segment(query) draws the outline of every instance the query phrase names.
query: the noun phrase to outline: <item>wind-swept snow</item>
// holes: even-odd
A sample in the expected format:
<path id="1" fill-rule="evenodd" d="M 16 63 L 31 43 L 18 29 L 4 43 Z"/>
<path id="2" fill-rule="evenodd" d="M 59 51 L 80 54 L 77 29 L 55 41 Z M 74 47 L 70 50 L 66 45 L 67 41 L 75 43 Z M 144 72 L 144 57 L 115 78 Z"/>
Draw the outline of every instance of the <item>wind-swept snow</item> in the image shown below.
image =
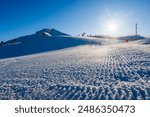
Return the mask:
<path id="1" fill-rule="evenodd" d="M 99 100 L 108 99 L 116 99 L 114 100 L 123 99 L 146 99 L 150 100 L 150 44 L 128 43 L 106 45 L 106 39 L 105 44 L 101 46 L 93 44 L 94 45 L 81 45 L 77 47 L 74 47 L 56 51 L 47 52 L 39 54 L 0 60 L 0 99 L 67 99 L 71 100 L 76 99 L 88 99 L 101 99 Z M 104 41 L 100 42 L 104 44 Z"/>

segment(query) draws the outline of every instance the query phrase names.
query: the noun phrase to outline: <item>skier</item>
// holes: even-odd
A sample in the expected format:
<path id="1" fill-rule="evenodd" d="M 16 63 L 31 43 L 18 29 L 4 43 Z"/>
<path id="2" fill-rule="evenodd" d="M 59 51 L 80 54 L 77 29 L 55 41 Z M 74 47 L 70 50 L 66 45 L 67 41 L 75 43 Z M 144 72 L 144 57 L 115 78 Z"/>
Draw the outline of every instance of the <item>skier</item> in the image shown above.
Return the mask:
<path id="1" fill-rule="evenodd" d="M 125 42 L 128 43 L 128 39 L 126 39 Z"/>

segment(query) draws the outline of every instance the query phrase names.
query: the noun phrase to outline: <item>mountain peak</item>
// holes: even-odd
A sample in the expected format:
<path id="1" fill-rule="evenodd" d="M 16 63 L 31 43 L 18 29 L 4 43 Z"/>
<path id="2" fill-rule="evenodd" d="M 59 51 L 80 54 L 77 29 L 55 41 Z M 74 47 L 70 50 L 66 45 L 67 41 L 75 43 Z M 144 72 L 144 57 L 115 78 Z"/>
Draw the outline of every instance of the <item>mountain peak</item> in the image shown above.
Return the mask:
<path id="1" fill-rule="evenodd" d="M 41 30 L 36 32 L 36 34 L 40 35 L 49 36 L 67 36 L 69 34 L 66 34 L 57 30 L 53 28 L 54 29 L 51 29 L 45 28 Z"/>

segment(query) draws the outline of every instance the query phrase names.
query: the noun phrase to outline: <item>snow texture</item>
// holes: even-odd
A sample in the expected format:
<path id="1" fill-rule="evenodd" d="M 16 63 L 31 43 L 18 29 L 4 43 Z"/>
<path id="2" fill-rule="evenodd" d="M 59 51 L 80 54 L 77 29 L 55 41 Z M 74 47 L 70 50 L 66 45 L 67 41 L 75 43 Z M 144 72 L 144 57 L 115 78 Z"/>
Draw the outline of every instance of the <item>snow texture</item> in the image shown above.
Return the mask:
<path id="1" fill-rule="evenodd" d="M 149 39 L 143 39 L 136 41 L 125 43 L 118 40 L 102 39 L 95 39 L 97 43 L 85 44 L 76 44 L 80 46 L 78 46 L 64 49 L 31 55 L 4 59 L 0 59 L 0 99 L 28 99 L 37 100 L 41 99 L 43 100 L 47 99 L 50 100 L 54 99 L 55 100 L 61 99 L 62 100 L 141 100 L 150 100 L 150 43 Z M 69 38 L 66 42 L 71 38 L 72 39 L 76 37 L 57 37 L 57 39 L 62 39 Z M 51 39 L 55 39 L 55 37 L 50 36 Z M 14 44 L 10 46 L 15 46 L 20 44 Z M 20 39 L 21 44 L 26 40 L 21 41 Z M 9 45 L 5 46 L 9 48 Z M 83 38 L 80 40 L 84 40 Z"/>

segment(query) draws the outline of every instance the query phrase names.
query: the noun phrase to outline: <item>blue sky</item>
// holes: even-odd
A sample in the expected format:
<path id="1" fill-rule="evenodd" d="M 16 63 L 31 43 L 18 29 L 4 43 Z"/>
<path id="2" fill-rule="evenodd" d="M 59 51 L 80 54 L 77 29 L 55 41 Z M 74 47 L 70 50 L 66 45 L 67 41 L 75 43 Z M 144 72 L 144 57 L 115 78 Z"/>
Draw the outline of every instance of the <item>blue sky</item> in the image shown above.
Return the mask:
<path id="1" fill-rule="evenodd" d="M 0 0 L 0 40 L 6 40 L 34 33 L 39 30 L 43 28 L 54 28 L 66 33 L 73 35 L 77 35 L 84 32 L 87 34 L 105 34 L 116 36 L 133 35 L 135 31 L 134 30 L 134 26 L 137 21 L 138 23 L 138 34 L 145 36 L 150 36 L 150 14 L 149 16 L 150 10 L 150 0 Z M 114 21 L 117 26 L 117 30 L 114 32 L 109 31 L 106 25 Z"/>

